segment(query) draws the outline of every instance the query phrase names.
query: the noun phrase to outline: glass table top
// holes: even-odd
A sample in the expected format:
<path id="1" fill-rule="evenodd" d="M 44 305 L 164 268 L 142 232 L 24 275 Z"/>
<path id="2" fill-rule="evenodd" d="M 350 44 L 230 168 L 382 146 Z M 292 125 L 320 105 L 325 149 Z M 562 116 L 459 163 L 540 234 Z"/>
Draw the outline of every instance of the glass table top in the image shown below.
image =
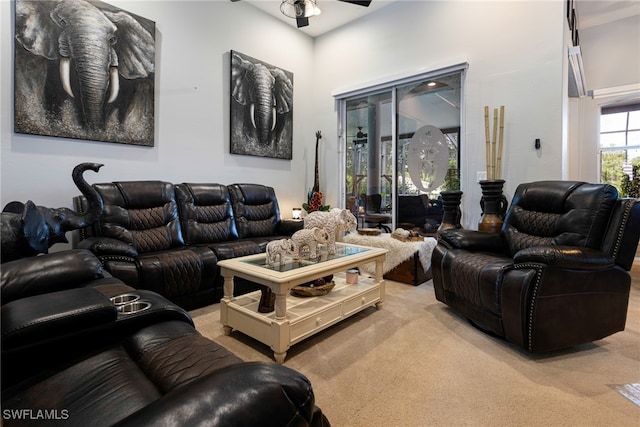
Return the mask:
<path id="1" fill-rule="evenodd" d="M 280 262 L 276 261 L 273 265 L 266 265 L 266 255 L 256 258 L 251 258 L 240 262 L 278 272 L 284 272 L 296 270 L 307 266 L 314 265 L 333 260 L 370 251 L 371 248 L 341 244 L 336 244 L 336 250 L 335 254 L 329 255 L 326 247 L 322 246 L 318 248 L 318 259 L 308 259 L 308 252 L 299 259 L 295 260 L 288 256 L 284 256 L 284 262 Z"/>

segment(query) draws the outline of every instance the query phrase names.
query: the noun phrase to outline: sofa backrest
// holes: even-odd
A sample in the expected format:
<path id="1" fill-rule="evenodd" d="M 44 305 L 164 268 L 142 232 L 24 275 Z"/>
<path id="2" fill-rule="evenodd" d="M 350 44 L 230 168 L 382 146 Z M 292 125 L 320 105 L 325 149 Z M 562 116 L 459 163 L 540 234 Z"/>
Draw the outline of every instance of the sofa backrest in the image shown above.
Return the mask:
<path id="1" fill-rule="evenodd" d="M 123 182 L 92 184 L 104 201 L 104 212 L 102 217 L 95 225 L 98 229 L 96 234 L 103 237 L 111 237 L 132 245 L 139 253 L 154 252 L 177 247 L 184 245 L 178 213 L 178 208 L 173 184 L 160 181 L 131 181 Z"/>
<path id="2" fill-rule="evenodd" d="M 237 239 L 238 235 L 235 224 L 232 207 L 227 186 L 213 183 L 182 183 L 175 186 L 176 197 L 184 240 L 186 244 L 212 243 Z"/>
<path id="3" fill-rule="evenodd" d="M 274 189 L 272 187 L 256 184 L 233 184 L 228 186 L 229 193 L 239 238 L 244 238 L 266 236 L 271 236 L 276 234 L 276 228 L 280 220 L 280 215 L 279 208 Z"/>
<path id="4" fill-rule="evenodd" d="M 540 245 L 565 245 L 600 249 L 618 196 L 616 188 L 607 184 L 593 184 L 571 181 L 541 181 L 519 184 L 505 218 L 503 232 L 509 244 L 511 255 L 523 248 Z"/>

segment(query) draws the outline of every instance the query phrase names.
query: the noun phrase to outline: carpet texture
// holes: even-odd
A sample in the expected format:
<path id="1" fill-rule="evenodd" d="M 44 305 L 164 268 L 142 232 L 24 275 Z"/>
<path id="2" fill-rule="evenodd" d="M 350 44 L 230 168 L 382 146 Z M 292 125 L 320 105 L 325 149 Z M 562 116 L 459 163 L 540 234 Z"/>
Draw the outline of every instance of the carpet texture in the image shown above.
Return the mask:
<path id="1" fill-rule="evenodd" d="M 370 308 L 292 347 L 289 351 L 284 364 L 305 374 L 313 384 L 317 403 L 334 427 L 381 426 L 387 427 L 458 426 L 588 426 L 609 427 L 640 426 L 640 407 L 618 391 L 626 385 L 640 383 L 640 258 L 631 270 L 633 278 L 626 330 L 599 341 L 545 355 L 532 355 L 510 344 L 481 332 L 435 299 L 431 280 L 417 287 L 387 280 L 387 296 L 381 309 Z M 219 321 L 219 303 L 191 312 L 198 330 L 246 360 L 272 361 L 272 352 L 268 347 L 238 332 L 225 336 Z"/>

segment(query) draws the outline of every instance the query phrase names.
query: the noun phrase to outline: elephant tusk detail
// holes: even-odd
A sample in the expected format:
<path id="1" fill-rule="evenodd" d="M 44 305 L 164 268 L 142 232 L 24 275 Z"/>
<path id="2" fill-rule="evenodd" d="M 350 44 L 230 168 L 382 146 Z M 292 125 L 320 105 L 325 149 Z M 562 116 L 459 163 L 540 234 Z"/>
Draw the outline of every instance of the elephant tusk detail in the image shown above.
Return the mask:
<path id="1" fill-rule="evenodd" d="M 251 103 L 250 108 L 250 115 L 253 128 L 256 128 L 255 117 L 255 104 L 253 103 Z"/>
<path id="2" fill-rule="evenodd" d="M 271 130 L 272 132 L 275 128 L 277 119 L 276 114 L 276 109 L 277 108 L 273 107 L 272 116 L 272 123 Z"/>
<path id="3" fill-rule="evenodd" d="M 118 97 L 119 91 L 119 75 L 117 67 L 110 67 L 109 73 L 110 77 L 110 95 L 108 99 L 107 103 L 112 103 Z"/>
<path id="4" fill-rule="evenodd" d="M 62 57 L 60 60 L 59 71 L 60 73 L 61 83 L 65 92 L 71 97 L 74 98 L 74 95 L 71 88 L 70 81 L 70 59 L 66 57 Z"/>

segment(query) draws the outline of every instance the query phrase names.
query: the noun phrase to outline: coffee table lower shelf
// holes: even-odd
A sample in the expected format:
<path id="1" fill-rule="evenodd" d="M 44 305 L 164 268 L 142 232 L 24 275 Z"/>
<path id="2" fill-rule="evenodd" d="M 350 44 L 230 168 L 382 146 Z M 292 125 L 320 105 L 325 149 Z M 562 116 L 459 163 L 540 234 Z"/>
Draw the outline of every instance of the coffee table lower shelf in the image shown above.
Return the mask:
<path id="1" fill-rule="evenodd" d="M 283 363 L 288 349 L 293 345 L 371 306 L 380 306 L 384 297 L 384 280 L 377 282 L 370 278 L 359 277 L 358 284 L 347 284 L 344 274 L 336 274 L 333 279 L 336 285 L 332 291 L 325 295 L 314 297 L 305 297 L 287 296 L 286 307 L 286 319 L 276 320 L 275 312 L 267 313 L 259 313 L 258 308 L 261 292 L 259 291 L 239 296 L 230 301 L 221 300 L 221 321 L 227 336 L 235 329 L 271 347 L 274 352 L 274 358 L 277 363 Z"/>

